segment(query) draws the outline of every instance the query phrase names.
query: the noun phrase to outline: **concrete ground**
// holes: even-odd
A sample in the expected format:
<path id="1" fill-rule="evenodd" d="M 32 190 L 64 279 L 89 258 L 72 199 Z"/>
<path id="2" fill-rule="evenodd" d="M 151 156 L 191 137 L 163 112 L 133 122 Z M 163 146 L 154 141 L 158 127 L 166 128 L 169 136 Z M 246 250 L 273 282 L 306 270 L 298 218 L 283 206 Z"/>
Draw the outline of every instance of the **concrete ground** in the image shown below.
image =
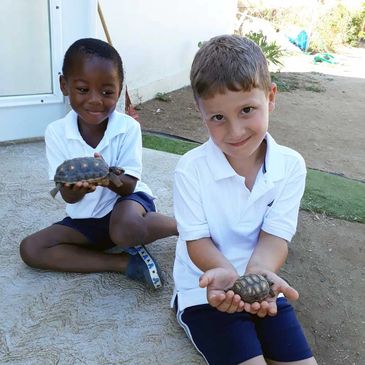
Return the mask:
<path id="1" fill-rule="evenodd" d="M 43 141 L 28 144 L 0 145 L 0 364 L 23 365 L 120 365 L 197 365 L 205 363 L 178 325 L 169 304 L 173 288 L 172 268 L 176 238 L 162 239 L 150 245 L 150 250 L 158 260 L 164 273 L 166 284 L 162 290 L 153 292 L 117 273 L 77 274 L 47 272 L 28 268 L 21 260 L 17 251 L 22 238 L 64 217 L 64 204 L 60 198 L 52 199 L 48 191 L 54 186 L 48 180 Z M 299 219 L 298 232 L 290 248 L 288 260 L 283 272 L 302 295 L 295 305 L 299 316 L 319 364 L 365 364 L 364 337 L 364 253 L 363 249 L 364 225 L 337 220 L 301 211 Z M 159 198 L 158 207 L 161 212 L 172 216 L 172 188 L 173 170 L 180 156 L 144 149 L 144 169 L 143 178 Z"/>
<path id="2" fill-rule="evenodd" d="M 0 364 L 25 365 L 77 364 L 98 365 L 114 364 L 143 365 L 157 364 L 170 365 L 203 364 L 204 362 L 187 339 L 183 331 L 176 322 L 173 311 L 168 307 L 172 291 L 172 266 L 176 238 L 163 239 L 150 245 L 150 250 L 160 262 L 167 283 L 161 291 L 153 292 L 117 273 L 77 274 L 46 272 L 29 268 L 21 260 L 18 253 L 19 242 L 27 235 L 51 224 L 64 216 L 64 205 L 60 199 L 53 200 L 48 192 L 52 186 L 47 177 L 47 167 L 43 142 L 0 146 L 0 237 L 1 241 L 0 262 Z M 159 198 L 158 207 L 161 212 L 172 215 L 172 173 L 178 159 L 176 155 L 144 149 L 144 179 Z"/>

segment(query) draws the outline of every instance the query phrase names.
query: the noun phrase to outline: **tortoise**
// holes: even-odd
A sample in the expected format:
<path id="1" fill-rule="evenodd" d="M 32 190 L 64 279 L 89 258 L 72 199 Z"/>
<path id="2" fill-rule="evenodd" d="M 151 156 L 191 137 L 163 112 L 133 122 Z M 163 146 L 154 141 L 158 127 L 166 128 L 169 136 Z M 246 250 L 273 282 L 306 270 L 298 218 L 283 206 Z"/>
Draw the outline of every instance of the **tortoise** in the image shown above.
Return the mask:
<path id="1" fill-rule="evenodd" d="M 255 302 L 261 302 L 267 298 L 276 296 L 271 287 L 274 284 L 263 275 L 257 274 L 248 274 L 239 277 L 235 282 L 232 288 L 228 289 L 241 296 L 243 301 L 251 304 Z"/>
<path id="2" fill-rule="evenodd" d="M 118 187 L 122 185 L 121 181 L 117 176 L 124 172 L 123 168 L 115 167 L 109 167 L 102 157 L 80 157 L 71 159 L 65 161 L 57 167 L 54 179 L 56 186 L 50 192 L 53 198 L 54 198 L 62 185 L 66 183 L 70 184 L 74 184 L 80 181 L 84 181 L 98 185 L 105 184 L 110 180 Z"/>

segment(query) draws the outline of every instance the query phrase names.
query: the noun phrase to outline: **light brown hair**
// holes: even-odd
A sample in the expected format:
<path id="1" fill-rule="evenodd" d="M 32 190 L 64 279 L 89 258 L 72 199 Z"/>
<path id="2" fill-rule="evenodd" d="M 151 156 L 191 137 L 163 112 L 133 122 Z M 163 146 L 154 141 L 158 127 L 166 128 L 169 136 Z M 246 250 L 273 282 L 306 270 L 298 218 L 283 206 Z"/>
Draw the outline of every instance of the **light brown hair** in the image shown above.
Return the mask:
<path id="1" fill-rule="evenodd" d="M 195 98 L 208 98 L 218 93 L 222 93 L 226 90 L 235 91 L 249 91 L 253 88 L 259 88 L 269 93 L 271 85 L 271 80 L 269 71 L 267 61 L 260 47 L 250 39 L 236 35 L 222 35 L 213 38 L 203 44 L 195 56 L 192 65 L 190 76 L 191 84 Z"/>

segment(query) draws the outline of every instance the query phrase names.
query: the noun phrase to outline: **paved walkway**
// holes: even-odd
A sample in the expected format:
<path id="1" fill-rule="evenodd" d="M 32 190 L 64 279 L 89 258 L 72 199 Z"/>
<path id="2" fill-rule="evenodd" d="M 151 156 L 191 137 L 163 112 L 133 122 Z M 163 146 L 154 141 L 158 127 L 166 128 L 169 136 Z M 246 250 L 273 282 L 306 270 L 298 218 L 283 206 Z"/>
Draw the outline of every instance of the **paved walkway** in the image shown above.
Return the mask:
<path id="1" fill-rule="evenodd" d="M 19 241 L 24 237 L 62 218 L 64 214 L 64 205 L 60 199 L 53 200 L 49 194 L 52 184 L 48 181 L 43 142 L 0 146 L 0 237 L 1 241 L 0 262 L 0 364 L 24 365 L 73 364 L 101 365 L 108 364 L 149 365 L 153 364 L 174 365 L 200 364 L 204 363 L 175 321 L 174 314 L 168 306 L 172 290 L 172 266 L 176 239 L 171 238 L 158 241 L 149 246 L 151 251 L 159 261 L 168 283 L 161 291 L 152 292 L 116 273 L 83 274 L 67 274 L 32 270 L 21 262 L 18 252 Z M 161 212 L 172 215 L 172 172 L 179 157 L 171 154 L 144 149 L 144 179 L 159 198 L 158 207 Z"/>

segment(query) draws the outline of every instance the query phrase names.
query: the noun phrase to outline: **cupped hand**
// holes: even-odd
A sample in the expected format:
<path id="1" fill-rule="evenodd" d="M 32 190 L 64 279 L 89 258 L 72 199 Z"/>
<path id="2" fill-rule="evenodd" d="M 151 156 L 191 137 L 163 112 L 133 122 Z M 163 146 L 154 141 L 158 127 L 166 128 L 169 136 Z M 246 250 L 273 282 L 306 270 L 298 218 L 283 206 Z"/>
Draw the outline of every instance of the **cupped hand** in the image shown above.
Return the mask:
<path id="1" fill-rule="evenodd" d="M 206 271 L 200 278 L 199 285 L 203 288 L 207 288 L 207 298 L 210 305 L 222 312 L 232 313 L 237 312 L 242 312 L 244 308 L 244 304 L 239 295 L 235 294 L 232 290 L 227 290 L 233 286 L 233 284 L 238 277 L 238 274 L 233 270 L 221 268 L 217 268 Z"/>
<path id="2" fill-rule="evenodd" d="M 260 303 L 256 302 L 251 304 L 245 302 L 244 309 L 248 313 L 255 314 L 260 317 L 265 317 L 266 315 L 273 316 L 277 315 L 277 306 L 276 302 L 278 294 L 281 293 L 288 299 L 294 301 L 299 298 L 299 294 L 296 289 L 292 287 L 283 279 L 275 273 L 271 271 L 262 269 L 259 269 L 254 271 L 250 271 L 250 273 L 254 273 L 264 275 L 269 281 L 273 283 L 271 287 L 272 291 L 275 293 L 275 297 L 269 297 Z"/>
<path id="3" fill-rule="evenodd" d="M 86 181 L 80 181 L 73 184 L 69 184 L 67 183 L 63 185 L 63 187 L 70 190 L 70 191 L 82 194 L 86 194 L 95 191 L 96 187 L 96 185 L 88 182 Z"/>

